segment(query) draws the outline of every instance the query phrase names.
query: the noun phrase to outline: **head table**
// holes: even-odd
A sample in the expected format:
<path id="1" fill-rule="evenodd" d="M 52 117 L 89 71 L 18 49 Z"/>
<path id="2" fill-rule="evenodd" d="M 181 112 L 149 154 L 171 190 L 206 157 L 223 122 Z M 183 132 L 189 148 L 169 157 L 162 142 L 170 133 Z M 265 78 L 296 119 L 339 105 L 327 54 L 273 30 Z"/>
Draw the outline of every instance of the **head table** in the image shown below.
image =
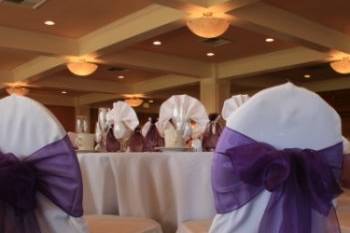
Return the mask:
<path id="1" fill-rule="evenodd" d="M 78 153 L 79 160 L 83 177 L 84 189 L 84 206 L 85 214 L 110 214 L 124 216 L 131 216 L 152 218 L 158 221 L 162 226 L 164 233 L 175 233 L 178 223 L 183 221 L 214 218 L 215 213 L 213 199 L 211 188 L 210 176 L 212 153 L 190 152 L 147 152 L 143 153 Z"/>

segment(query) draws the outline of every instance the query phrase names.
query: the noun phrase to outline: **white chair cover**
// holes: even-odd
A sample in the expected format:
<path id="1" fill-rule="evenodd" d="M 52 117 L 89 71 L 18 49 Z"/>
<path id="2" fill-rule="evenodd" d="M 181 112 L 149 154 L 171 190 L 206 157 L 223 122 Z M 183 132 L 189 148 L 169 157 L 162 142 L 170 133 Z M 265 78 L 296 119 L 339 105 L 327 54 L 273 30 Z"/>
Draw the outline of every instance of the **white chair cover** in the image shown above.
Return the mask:
<path id="1" fill-rule="evenodd" d="M 264 90 L 255 95 L 245 104 L 238 109 L 228 120 L 226 126 L 235 130 L 257 141 L 268 143 L 278 149 L 289 148 L 307 148 L 318 150 L 334 145 L 342 141 L 341 124 L 340 118 L 336 111 L 332 108 L 316 94 L 305 89 L 297 87 L 290 83 Z M 212 233 L 257 233 L 260 222 L 271 195 L 269 192 L 265 191 L 241 208 L 228 214 L 216 215 L 210 231 Z M 317 232 L 309 232 L 312 233 L 323 233 L 322 229 L 317 229 Z"/>
<path id="2" fill-rule="evenodd" d="M 46 145 L 61 139 L 67 134 L 55 117 L 44 107 L 38 103 L 26 97 L 13 95 L 0 100 L 0 150 L 5 153 L 13 153 L 21 158 L 28 156 Z M 38 194 L 38 207 L 36 213 L 42 233 L 87 233 L 86 226 L 82 218 L 74 218 L 69 216 L 59 208 L 42 195 Z"/>

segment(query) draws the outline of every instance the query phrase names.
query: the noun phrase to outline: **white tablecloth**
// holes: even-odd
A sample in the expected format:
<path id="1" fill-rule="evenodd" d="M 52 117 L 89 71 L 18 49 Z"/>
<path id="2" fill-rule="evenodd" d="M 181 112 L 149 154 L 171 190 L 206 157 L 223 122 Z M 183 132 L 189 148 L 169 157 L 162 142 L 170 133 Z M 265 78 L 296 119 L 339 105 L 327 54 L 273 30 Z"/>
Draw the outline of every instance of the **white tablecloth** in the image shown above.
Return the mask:
<path id="1" fill-rule="evenodd" d="M 190 220 L 213 218 L 215 214 L 210 181 L 210 174 L 212 153 L 199 153 L 168 152 L 164 153 L 82 153 L 78 154 L 83 176 L 84 188 L 84 206 L 86 214 L 114 214 L 122 216 L 148 217 L 156 220 L 162 225 L 164 233 L 174 233 L 179 222 Z"/>

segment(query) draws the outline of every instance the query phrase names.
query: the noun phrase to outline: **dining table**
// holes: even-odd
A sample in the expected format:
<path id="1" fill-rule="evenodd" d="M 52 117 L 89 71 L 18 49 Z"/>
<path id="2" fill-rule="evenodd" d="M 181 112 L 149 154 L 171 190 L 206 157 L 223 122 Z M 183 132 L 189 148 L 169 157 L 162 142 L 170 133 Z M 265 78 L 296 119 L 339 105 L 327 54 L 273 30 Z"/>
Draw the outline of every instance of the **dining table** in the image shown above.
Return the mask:
<path id="1" fill-rule="evenodd" d="M 211 170 L 212 152 L 183 152 L 168 151 L 164 152 L 151 152 L 133 153 L 129 152 L 117 153 L 97 153 L 81 152 L 77 154 L 82 174 L 84 191 L 83 201 L 85 214 L 97 214 L 152 218 L 160 223 L 164 233 L 175 233 L 178 225 L 183 221 L 210 219 L 215 216 L 213 193 L 211 187 Z"/>

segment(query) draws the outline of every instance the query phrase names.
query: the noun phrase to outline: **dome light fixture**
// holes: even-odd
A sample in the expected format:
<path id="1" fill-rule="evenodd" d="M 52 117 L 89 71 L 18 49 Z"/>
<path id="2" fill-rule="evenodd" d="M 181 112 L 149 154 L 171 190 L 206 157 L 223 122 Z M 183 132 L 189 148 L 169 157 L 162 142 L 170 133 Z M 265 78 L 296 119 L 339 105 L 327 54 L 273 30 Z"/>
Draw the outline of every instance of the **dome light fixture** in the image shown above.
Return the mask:
<path id="1" fill-rule="evenodd" d="M 138 97 L 129 97 L 131 98 L 126 98 L 125 101 L 129 106 L 134 107 L 138 107 L 142 105 L 144 101 L 142 101 L 144 100 Z"/>
<path id="2" fill-rule="evenodd" d="M 88 76 L 92 74 L 96 71 L 98 67 L 96 64 L 84 61 L 79 61 L 77 62 L 71 62 L 67 64 L 67 67 L 69 71 L 75 75 L 80 76 Z"/>
<path id="3" fill-rule="evenodd" d="M 228 29 L 230 25 L 230 23 L 227 19 L 214 16 L 212 12 L 206 12 L 200 17 L 195 18 L 187 20 L 187 26 L 190 30 L 192 32 L 196 35 L 200 37 L 207 38 L 213 38 L 218 37 L 225 33 Z"/>
<path id="4" fill-rule="evenodd" d="M 340 60 L 336 61 L 330 63 L 331 68 L 336 72 L 342 74 L 349 74 L 350 72 L 350 57 L 346 57 Z"/>
<path id="5" fill-rule="evenodd" d="M 24 96 L 28 94 L 29 93 L 29 89 L 25 87 L 19 86 L 10 86 L 6 88 L 6 90 L 9 95 L 13 95 Z"/>

